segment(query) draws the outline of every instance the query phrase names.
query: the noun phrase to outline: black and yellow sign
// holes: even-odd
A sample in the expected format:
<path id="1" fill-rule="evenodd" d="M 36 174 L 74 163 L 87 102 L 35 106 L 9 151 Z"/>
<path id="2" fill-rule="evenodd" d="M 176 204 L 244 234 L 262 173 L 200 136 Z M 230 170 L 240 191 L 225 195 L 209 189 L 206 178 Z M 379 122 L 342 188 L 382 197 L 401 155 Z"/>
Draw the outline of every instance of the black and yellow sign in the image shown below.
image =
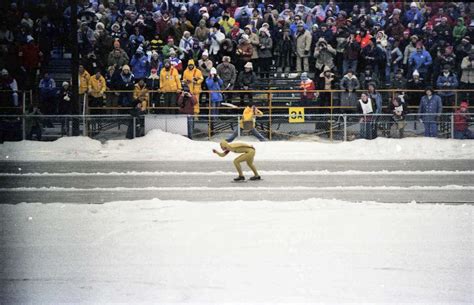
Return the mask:
<path id="1" fill-rule="evenodd" d="M 290 107 L 289 110 L 289 123 L 304 123 L 305 121 L 304 107 Z"/>

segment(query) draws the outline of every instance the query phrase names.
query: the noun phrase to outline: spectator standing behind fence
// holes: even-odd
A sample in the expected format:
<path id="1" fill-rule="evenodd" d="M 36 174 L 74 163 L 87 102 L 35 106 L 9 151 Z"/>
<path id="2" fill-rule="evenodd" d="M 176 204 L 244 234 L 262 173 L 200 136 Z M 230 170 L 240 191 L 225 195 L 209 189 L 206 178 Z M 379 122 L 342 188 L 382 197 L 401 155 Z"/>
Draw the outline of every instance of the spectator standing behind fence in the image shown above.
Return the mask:
<path id="1" fill-rule="evenodd" d="M 108 57 L 107 64 L 109 66 L 114 66 L 117 68 L 121 68 L 125 65 L 128 65 L 129 61 L 129 57 L 127 53 L 120 46 L 120 45 L 119 41 L 115 41 L 114 44 L 114 49 L 110 52 Z"/>
<path id="2" fill-rule="evenodd" d="M 419 120 L 424 124 L 424 133 L 425 137 L 437 137 L 438 133 L 438 123 L 440 114 L 442 111 L 442 102 L 440 97 L 434 93 L 432 87 L 427 87 L 425 90 L 425 94 L 421 99 L 418 112 L 419 116 Z"/>
<path id="3" fill-rule="evenodd" d="M 155 107 L 160 104 L 160 93 L 155 91 L 158 91 L 160 87 L 160 83 L 159 76 L 157 73 L 157 69 L 153 68 L 151 70 L 150 76 L 147 78 L 146 83 L 148 89 L 152 91 L 150 94 L 150 98 L 149 99 L 151 107 Z"/>
<path id="4" fill-rule="evenodd" d="M 462 101 L 460 104 L 459 109 L 457 109 L 454 115 L 454 139 L 474 139 L 474 133 L 469 129 L 469 125 L 472 120 L 471 116 L 469 113 L 468 107 L 469 105 L 467 101 Z"/>
<path id="5" fill-rule="evenodd" d="M 249 91 L 240 93 L 240 102 L 241 106 L 245 106 L 245 98 L 247 98 L 250 103 L 253 99 L 252 94 L 250 91 L 255 84 L 257 80 L 255 73 L 253 71 L 253 66 L 251 62 L 247 62 L 244 67 L 244 71 L 241 71 L 238 76 L 238 80 L 237 81 L 241 90 L 245 91 Z"/>
<path id="6" fill-rule="evenodd" d="M 133 97 L 134 101 L 138 101 L 141 103 L 142 109 L 145 112 L 149 105 L 149 89 L 148 89 L 144 78 L 140 78 L 138 82 L 134 87 Z"/>
<path id="7" fill-rule="evenodd" d="M 185 83 L 182 88 L 183 89 L 178 98 L 177 102 L 179 109 L 179 113 L 187 115 L 188 138 L 192 140 L 192 136 L 194 127 L 194 120 L 195 108 L 198 104 L 196 96 L 191 92 L 189 86 Z"/>
<path id="8" fill-rule="evenodd" d="M 100 107 L 105 106 L 105 95 L 106 89 L 107 87 L 105 78 L 101 75 L 101 71 L 97 70 L 94 76 L 91 77 L 89 81 L 89 86 L 88 90 L 89 98 L 89 106 L 94 107 Z"/>
<path id="9" fill-rule="evenodd" d="M 444 107 L 450 107 L 445 109 L 447 112 L 451 112 L 455 109 L 453 108 L 455 100 L 455 95 L 453 91 L 444 91 L 444 89 L 457 89 L 459 84 L 457 76 L 452 72 L 450 66 L 446 65 L 443 68 L 442 74 L 438 76 L 436 84 L 437 84 L 437 89 L 441 90 L 437 92 L 442 99 L 442 103 Z"/>
<path id="10" fill-rule="evenodd" d="M 54 109 L 56 104 L 55 100 L 56 96 L 56 84 L 54 80 L 50 77 L 48 73 L 44 73 L 44 75 L 39 84 L 40 102 L 40 109 L 43 109 L 42 113 L 49 115 L 54 113 Z"/>
<path id="11" fill-rule="evenodd" d="M 189 91 L 196 100 L 196 102 L 194 105 L 194 114 L 200 114 L 200 107 L 198 98 L 200 96 L 204 79 L 203 75 L 201 71 L 195 67 L 195 63 L 194 60 L 190 59 L 187 64 L 187 67 L 183 74 L 183 79 L 184 83 L 188 86 Z"/>
<path id="12" fill-rule="evenodd" d="M 234 86 L 236 81 L 237 76 L 237 72 L 235 66 L 231 63 L 231 59 L 230 56 L 224 56 L 223 58 L 223 62 L 218 65 L 216 69 L 219 76 L 223 81 L 223 90 L 234 90 Z M 225 99 L 227 103 L 231 103 L 232 101 L 232 93 L 225 93 Z"/>
<path id="13" fill-rule="evenodd" d="M 235 129 L 233 133 L 226 141 L 230 143 L 239 135 L 239 129 L 241 134 L 244 130 L 249 131 L 260 141 L 265 141 L 265 138 L 257 131 L 256 126 L 256 117 L 260 117 L 263 116 L 263 112 L 258 109 L 252 102 L 244 109 L 242 116 L 239 126 Z"/>
<path id="14" fill-rule="evenodd" d="M 0 91 L 11 91 L 9 92 L 4 92 L 0 93 L 3 96 L 9 96 L 8 101 L 9 101 L 8 106 L 14 105 L 13 106 L 18 108 L 19 104 L 18 85 L 16 81 L 13 77 L 9 75 L 9 73 L 6 69 L 2 69 L 1 73 L 0 86 Z"/>
<path id="15" fill-rule="evenodd" d="M 348 70 L 348 72 L 343 78 L 340 83 L 341 89 L 346 91 L 341 93 L 341 97 L 340 104 L 341 107 L 352 107 L 356 106 L 357 96 L 355 91 L 360 88 L 360 84 L 356 76 L 354 75 L 352 70 Z M 353 112 L 353 109 L 340 109 L 344 112 Z"/>
<path id="16" fill-rule="evenodd" d="M 374 118 L 373 114 L 375 109 L 375 106 L 372 100 L 367 93 L 362 93 L 357 105 L 358 113 L 364 115 L 359 119 L 360 125 L 360 137 L 370 140 L 377 137 L 377 130 L 374 123 Z"/>
<path id="17" fill-rule="evenodd" d="M 300 78 L 300 88 L 302 91 L 300 100 L 301 102 L 301 106 L 313 106 L 313 103 L 316 97 L 315 92 L 308 92 L 316 89 L 314 82 L 309 78 L 307 72 L 302 72 Z"/>
<path id="18" fill-rule="evenodd" d="M 324 67 L 329 67 L 332 71 L 334 67 L 334 59 L 336 54 L 336 50 L 321 36 L 316 44 L 314 52 L 314 56 L 316 60 L 315 67 L 316 65 L 316 74 L 320 74 L 324 69 Z"/>
<path id="19" fill-rule="evenodd" d="M 182 88 L 180 79 L 178 71 L 172 66 L 170 60 L 164 60 L 164 67 L 160 73 L 160 90 L 163 95 L 164 101 L 164 107 L 167 107 L 169 109 L 165 109 L 165 113 L 172 113 L 175 112 L 170 109 L 170 107 L 176 107 L 177 97 L 179 92 Z"/>
<path id="20" fill-rule="evenodd" d="M 404 101 L 401 98 L 397 97 L 393 98 L 391 104 L 390 103 L 390 108 L 392 115 L 391 119 L 392 121 L 390 132 L 391 137 L 394 137 L 403 138 L 404 133 L 404 129 L 406 125 L 405 116 L 406 110 Z"/>
<path id="21" fill-rule="evenodd" d="M 140 101 L 138 101 L 134 102 L 134 106 L 130 112 L 131 117 L 129 121 L 128 127 L 127 129 L 126 138 L 131 139 L 135 138 L 134 137 L 133 131 L 135 127 L 135 135 L 138 137 L 142 136 L 144 132 L 144 120 L 142 117 L 145 113 L 146 112 L 142 109 L 142 105 Z"/>
<path id="22" fill-rule="evenodd" d="M 21 59 L 21 63 L 22 67 L 26 71 L 27 77 L 27 89 L 31 89 L 35 86 L 38 72 L 40 67 L 41 67 L 41 63 L 43 55 L 39 48 L 39 46 L 35 43 L 34 39 L 30 34 L 26 38 L 26 44 L 20 47 L 18 55 Z"/>
<path id="23" fill-rule="evenodd" d="M 122 67 L 122 72 L 120 73 L 119 84 L 119 90 L 123 91 L 124 92 L 120 92 L 119 99 L 119 105 L 127 107 L 131 106 L 133 101 L 132 96 L 132 92 L 134 88 L 135 81 L 135 77 L 134 76 L 131 72 L 130 68 L 127 64 Z"/>
<path id="24" fill-rule="evenodd" d="M 66 81 L 62 83 L 62 88 L 61 88 L 59 93 L 58 108 L 58 114 L 62 115 L 71 114 L 73 109 L 72 104 L 72 91 L 68 82 Z"/>
<path id="25" fill-rule="evenodd" d="M 207 77 L 206 82 L 207 87 L 209 91 L 222 91 L 223 81 L 219 76 L 216 69 L 212 68 L 209 76 Z M 218 107 L 220 107 L 223 100 L 223 94 L 220 92 L 211 92 L 210 95 L 211 114 L 216 115 L 220 112 L 219 111 Z"/>
<path id="26" fill-rule="evenodd" d="M 81 106 L 84 101 L 84 96 L 87 92 L 89 88 L 90 75 L 88 71 L 86 70 L 85 69 L 83 65 L 79 65 L 78 72 L 79 70 L 79 77 L 78 75 L 79 83 L 79 100 L 81 104 Z"/>

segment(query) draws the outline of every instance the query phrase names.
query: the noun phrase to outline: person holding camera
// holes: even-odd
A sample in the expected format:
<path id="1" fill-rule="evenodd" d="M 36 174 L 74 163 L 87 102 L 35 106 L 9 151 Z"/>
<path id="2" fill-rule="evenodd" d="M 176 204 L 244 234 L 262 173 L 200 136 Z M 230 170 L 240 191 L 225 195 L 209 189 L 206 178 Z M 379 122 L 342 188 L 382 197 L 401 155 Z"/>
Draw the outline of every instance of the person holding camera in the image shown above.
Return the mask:
<path id="1" fill-rule="evenodd" d="M 202 88 L 202 84 L 204 80 L 203 75 L 201 71 L 195 67 L 195 63 L 193 59 L 190 59 L 187 64 L 187 67 L 183 74 L 182 81 L 188 86 L 189 90 L 196 99 L 197 103 L 195 105 L 194 110 L 194 114 L 199 114 L 200 112 L 199 102 L 199 98 Z"/>
<path id="2" fill-rule="evenodd" d="M 222 90 L 223 85 L 223 81 L 219 76 L 216 69 L 212 68 L 209 75 L 206 80 L 206 83 L 208 90 L 213 91 L 219 91 L 217 92 L 211 92 L 210 95 L 211 109 L 211 113 L 212 115 L 216 115 L 220 112 L 218 108 L 220 107 L 223 100 L 223 95 L 220 91 Z"/>
<path id="3" fill-rule="evenodd" d="M 182 86 L 182 91 L 178 98 L 177 103 L 179 107 L 179 113 L 187 115 L 188 123 L 188 138 L 192 140 L 192 135 L 194 127 L 194 119 L 195 107 L 198 103 L 195 94 L 194 96 L 190 90 L 190 88 L 185 82 Z"/>
<path id="4" fill-rule="evenodd" d="M 177 96 L 178 92 L 182 89 L 180 78 L 177 69 L 173 67 L 169 59 L 164 61 L 164 67 L 160 73 L 160 90 L 163 94 L 164 100 L 164 106 L 168 109 L 165 109 L 165 113 L 169 114 L 173 112 L 170 107 L 174 106 L 177 100 Z"/>

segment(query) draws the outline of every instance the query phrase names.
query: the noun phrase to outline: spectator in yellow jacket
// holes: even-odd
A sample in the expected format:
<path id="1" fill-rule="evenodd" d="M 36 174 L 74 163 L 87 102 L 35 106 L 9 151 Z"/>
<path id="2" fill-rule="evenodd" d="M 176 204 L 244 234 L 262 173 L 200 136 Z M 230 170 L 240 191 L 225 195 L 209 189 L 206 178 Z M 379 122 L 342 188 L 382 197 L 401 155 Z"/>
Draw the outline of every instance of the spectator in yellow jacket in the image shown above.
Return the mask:
<path id="1" fill-rule="evenodd" d="M 239 135 L 239 130 L 241 134 L 244 130 L 250 131 L 255 137 L 261 141 L 265 141 L 265 138 L 259 133 L 255 127 L 255 121 L 256 117 L 260 117 L 263 116 L 263 112 L 258 109 L 254 104 L 250 104 L 244 109 L 239 128 L 236 128 L 231 136 L 227 138 L 227 142 L 231 142 Z"/>
<path id="2" fill-rule="evenodd" d="M 149 102 L 149 91 L 147 87 L 144 79 L 140 79 L 138 83 L 136 84 L 135 85 L 133 95 L 133 99 L 141 103 L 141 111 L 145 111 L 148 106 Z"/>
<path id="3" fill-rule="evenodd" d="M 183 72 L 183 80 L 188 86 L 193 96 L 197 98 L 197 102 L 194 106 L 194 114 L 199 114 L 200 110 L 198 97 L 200 96 L 202 83 L 204 80 L 203 75 L 201 71 L 195 67 L 195 62 L 192 59 L 188 61 L 187 69 Z"/>
<path id="4" fill-rule="evenodd" d="M 83 65 L 79 65 L 79 77 L 78 75 L 79 81 L 79 98 L 81 102 L 82 103 L 84 99 L 84 95 L 87 94 L 87 93 L 89 89 L 89 84 L 90 76 L 89 72 L 86 71 Z"/>
<path id="5" fill-rule="evenodd" d="M 241 154 L 240 156 L 235 159 L 233 163 L 237 170 L 239 175 L 234 181 L 241 181 L 245 180 L 240 163 L 245 161 L 254 174 L 255 175 L 249 179 L 252 180 L 262 180 L 258 173 L 256 168 L 253 163 L 255 155 L 255 148 L 249 144 L 243 143 L 235 143 L 229 144 L 227 141 L 223 140 L 220 142 L 220 146 L 223 151 L 224 152 L 220 152 L 214 149 L 213 148 L 213 152 L 221 157 L 224 157 L 230 152 Z"/>
<path id="6" fill-rule="evenodd" d="M 177 95 L 182 89 L 180 78 L 179 74 L 177 69 L 172 66 L 170 60 L 165 60 L 164 65 L 160 73 L 160 90 L 163 94 L 164 100 L 164 106 L 169 108 L 164 112 L 168 113 L 172 113 L 170 107 L 175 107 L 177 102 Z"/>
<path id="7" fill-rule="evenodd" d="M 107 87 L 105 78 L 102 76 L 100 71 L 97 71 L 95 75 L 89 79 L 88 94 L 89 92 L 89 105 L 92 107 L 99 107 L 104 106 L 104 102 L 105 92 Z"/>

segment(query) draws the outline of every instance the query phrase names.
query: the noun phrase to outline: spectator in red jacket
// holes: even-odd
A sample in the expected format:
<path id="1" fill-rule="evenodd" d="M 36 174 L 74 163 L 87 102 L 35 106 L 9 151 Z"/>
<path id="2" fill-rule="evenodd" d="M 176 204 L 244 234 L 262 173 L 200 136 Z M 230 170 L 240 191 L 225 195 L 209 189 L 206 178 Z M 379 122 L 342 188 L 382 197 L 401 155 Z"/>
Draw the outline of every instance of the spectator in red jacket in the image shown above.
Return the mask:
<path id="1" fill-rule="evenodd" d="M 471 117 L 468 110 L 468 101 L 462 101 L 459 108 L 454 115 L 454 139 L 474 139 L 474 134 L 469 128 L 469 124 L 471 121 Z"/>
<path id="2" fill-rule="evenodd" d="M 20 47 L 18 55 L 21 59 L 22 68 L 26 71 L 27 75 L 27 83 L 26 85 L 29 90 L 34 86 L 38 69 L 41 67 L 41 60 L 43 55 L 40 50 L 38 45 L 35 43 L 34 39 L 31 35 L 27 35 L 27 44 Z"/>

